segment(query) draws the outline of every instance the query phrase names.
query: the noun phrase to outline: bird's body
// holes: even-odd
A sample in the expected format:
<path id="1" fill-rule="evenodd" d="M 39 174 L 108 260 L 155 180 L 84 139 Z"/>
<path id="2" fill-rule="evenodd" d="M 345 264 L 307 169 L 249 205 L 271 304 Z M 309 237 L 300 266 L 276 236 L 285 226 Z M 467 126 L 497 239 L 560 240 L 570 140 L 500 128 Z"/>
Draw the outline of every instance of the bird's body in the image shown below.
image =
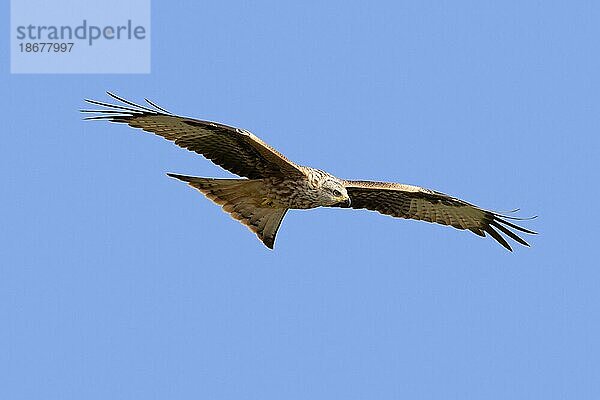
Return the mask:
<path id="1" fill-rule="evenodd" d="M 256 194 L 259 205 L 274 208 L 307 209 L 331 205 L 324 202 L 322 191 L 322 183 L 323 179 L 315 178 L 316 173 L 323 176 L 324 172 L 304 167 L 306 171 L 306 175 L 290 179 L 276 177 L 260 179 L 261 184 Z M 334 177 L 328 174 L 325 175 L 334 179 Z"/>
<path id="2" fill-rule="evenodd" d="M 283 218 L 289 209 L 309 209 L 319 207 L 340 207 L 372 210 L 395 217 L 416 219 L 452 226 L 459 229 L 467 229 L 480 236 L 488 234 L 510 251 L 510 246 L 498 231 L 524 245 L 529 245 L 511 229 L 531 234 L 536 233 L 507 221 L 520 219 L 483 209 L 461 200 L 438 192 L 416 186 L 383 182 L 344 180 L 318 169 L 298 165 L 289 160 L 248 131 L 213 122 L 176 116 L 146 99 L 151 108 L 135 104 L 110 93 L 108 94 L 126 106 L 90 100 L 86 101 L 106 108 L 102 110 L 81 110 L 101 114 L 86 119 L 104 119 L 114 122 L 122 123 L 154 133 L 174 142 L 180 146 L 203 155 L 218 165 L 245 178 L 239 179 L 222 179 L 194 177 L 176 174 L 167 175 L 183 181 L 201 192 L 254 232 L 267 247 L 273 248 L 276 235 Z"/>
<path id="3" fill-rule="evenodd" d="M 276 177 L 257 179 L 247 181 L 252 183 L 253 190 L 250 195 L 256 207 L 271 208 L 304 209 L 308 209 L 326 206 L 331 206 L 340 203 L 340 207 L 347 200 L 347 196 L 341 195 L 337 198 L 329 195 L 323 185 L 326 181 L 335 182 L 340 186 L 340 193 L 343 186 L 342 181 L 329 174 L 322 171 L 307 167 L 302 167 L 305 171 L 306 175 L 301 175 L 293 179 Z M 174 177 L 181 178 L 181 175 L 169 174 L 169 176 Z"/>

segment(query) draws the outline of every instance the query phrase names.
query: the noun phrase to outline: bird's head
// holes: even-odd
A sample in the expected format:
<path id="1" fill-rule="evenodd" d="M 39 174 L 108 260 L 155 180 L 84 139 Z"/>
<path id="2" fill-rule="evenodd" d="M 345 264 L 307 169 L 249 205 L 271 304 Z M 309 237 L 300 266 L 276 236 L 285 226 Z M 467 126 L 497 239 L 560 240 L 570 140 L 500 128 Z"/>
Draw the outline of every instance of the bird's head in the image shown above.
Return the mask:
<path id="1" fill-rule="evenodd" d="M 351 201 L 344 184 L 341 180 L 331 177 L 324 180 L 321 185 L 320 189 L 320 200 L 324 206 L 336 206 L 345 208 L 350 207 Z"/>

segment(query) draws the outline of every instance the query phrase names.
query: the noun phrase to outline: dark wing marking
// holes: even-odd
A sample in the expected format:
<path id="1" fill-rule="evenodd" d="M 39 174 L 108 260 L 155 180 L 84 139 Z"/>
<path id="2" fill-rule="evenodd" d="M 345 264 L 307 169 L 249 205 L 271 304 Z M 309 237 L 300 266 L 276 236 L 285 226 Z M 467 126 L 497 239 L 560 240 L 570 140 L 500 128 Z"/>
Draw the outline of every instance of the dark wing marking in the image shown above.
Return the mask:
<path id="1" fill-rule="evenodd" d="M 482 209 L 464 201 L 445 194 L 416 186 L 393 183 L 364 181 L 346 181 L 346 188 L 351 200 L 351 207 L 357 209 L 367 209 L 395 217 L 419 220 L 452 226 L 458 229 L 467 229 L 480 236 L 488 234 L 508 250 L 512 251 L 511 247 L 499 231 L 522 245 L 529 246 L 529 244 L 510 229 L 530 234 L 536 234 L 536 232 L 526 229 L 508 221 L 506 219 L 519 220 L 523 219 L 504 215 L 491 211 Z"/>
<path id="2" fill-rule="evenodd" d="M 125 105 L 112 104 L 94 100 L 85 100 L 89 103 L 106 108 L 101 110 L 80 110 L 86 113 L 101 113 L 84 119 L 93 120 L 107 120 L 112 122 L 121 123 L 153 133 L 173 142 L 179 146 L 204 156 L 223 168 L 235 174 L 252 179 L 256 179 L 274 176 L 301 174 L 299 167 L 251 133 L 245 130 L 214 122 L 200 120 L 174 115 L 146 99 L 149 107 L 139 105 L 108 92 L 109 96 Z"/>

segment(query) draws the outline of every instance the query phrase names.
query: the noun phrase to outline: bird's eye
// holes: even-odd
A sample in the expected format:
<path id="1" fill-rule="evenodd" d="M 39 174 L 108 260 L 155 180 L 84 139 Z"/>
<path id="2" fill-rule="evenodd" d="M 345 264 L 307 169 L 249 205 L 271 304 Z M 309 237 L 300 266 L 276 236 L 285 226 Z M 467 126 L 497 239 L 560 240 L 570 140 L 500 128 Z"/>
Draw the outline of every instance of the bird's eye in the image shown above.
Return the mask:
<path id="1" fill-rule="evenodd" d="M 339 197 L 341 196 L 341 192 L 337 190 L 333 190 L 332 192 L 334 196 Z"/>

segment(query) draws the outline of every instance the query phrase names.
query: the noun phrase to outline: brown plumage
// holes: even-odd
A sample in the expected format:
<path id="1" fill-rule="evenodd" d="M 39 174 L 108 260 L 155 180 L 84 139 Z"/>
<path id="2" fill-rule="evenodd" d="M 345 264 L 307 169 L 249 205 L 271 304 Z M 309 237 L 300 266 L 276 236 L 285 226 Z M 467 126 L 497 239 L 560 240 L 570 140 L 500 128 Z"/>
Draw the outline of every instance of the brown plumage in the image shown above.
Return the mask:
<path id="1" fill-rule="evenodd" d="M 145 98 L 150 107 L 136 104 L 112 94 L 107 94 L 124 105 L 113 104 L 92 100 L 86 101 L 104 108 L 100 110 L 80 110 L 84 112 L 100 114 L 85 119 L 108 121 L 122 123 L 154 133 L 182 147 L 204 156 L 223 168 L 246 179 L 220 179 L 193 177 L 175 174 L 167 175 L 185 182 L 202 193 L 255 233 L 267 247 L 273 248 L 278 229 L 288 209 L 308 209 L 323 206 L 373 210 L 394 217 L 414 219 L 452 226 L 458 229 L 467 229 L 480 236 L 488 234 L 508 250 L 513 250 L 501 233 L 523 245 L 530 246 L 512 230 L 530 234 L 536 233 L 508 221 L 521 219 L 483 209 L 459 199 L 431 190 L 415 186 L 394 183 L 342 180 L 320 170 L 295 164 L 248 131 L 218 123 L 174 115 Z"/>

